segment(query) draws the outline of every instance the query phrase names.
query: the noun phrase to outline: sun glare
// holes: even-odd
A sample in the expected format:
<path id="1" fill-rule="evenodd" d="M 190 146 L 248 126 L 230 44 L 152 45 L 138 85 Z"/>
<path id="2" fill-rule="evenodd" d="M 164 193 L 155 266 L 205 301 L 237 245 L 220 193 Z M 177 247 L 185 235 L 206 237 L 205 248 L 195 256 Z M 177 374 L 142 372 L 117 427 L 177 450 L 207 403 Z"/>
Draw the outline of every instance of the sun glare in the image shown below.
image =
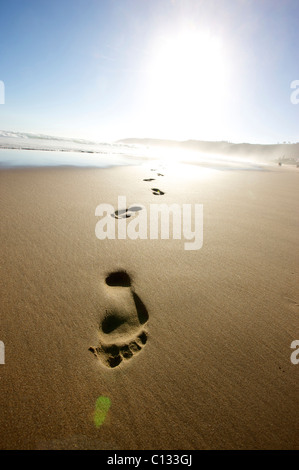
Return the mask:
<path id="1" fill-rule="evenodd" d="M 214 127 L 221 113 L 227 90 L 227 82 L 226 78 L 227 72 L 223 49 L 221 41 L 207 33 L 184 32 L 175 36 L 165 37 L 156 45 L 149 71 L 148 114 L 150 119 L 157 122 L 163 120 L 163 131 L 172 130 L 180 125 L 181 131 L 183 126 L 186 131 L 186 135 L 191 135 L 195 124 L 205 128 L 213 122 Z"/>

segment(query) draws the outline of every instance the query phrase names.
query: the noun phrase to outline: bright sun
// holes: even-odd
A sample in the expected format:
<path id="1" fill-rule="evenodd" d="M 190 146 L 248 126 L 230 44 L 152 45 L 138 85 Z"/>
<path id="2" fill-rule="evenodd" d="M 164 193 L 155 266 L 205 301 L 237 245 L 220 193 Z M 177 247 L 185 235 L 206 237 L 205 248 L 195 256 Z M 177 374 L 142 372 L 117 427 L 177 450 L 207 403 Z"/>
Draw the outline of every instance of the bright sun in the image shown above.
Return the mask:
<path id="1" fill-rule="evenodd" d="M 222 43 L 216 38 L 206 33 L 184 32 L 175 36 L 163 38 L 156 46 L 152 61 L 150 64 L 148 77 L 149 81 L 147 96 L 148 100 L 147 105 L 149 120 L 162 123 L 164 132 L 173 131 L 179 126 L 182 132 L 191 135 L 193 128 L 200 126 L 206 131 L 207 126 L 216 125 L 222 111 L 227 90 L 227 72 Z"/>

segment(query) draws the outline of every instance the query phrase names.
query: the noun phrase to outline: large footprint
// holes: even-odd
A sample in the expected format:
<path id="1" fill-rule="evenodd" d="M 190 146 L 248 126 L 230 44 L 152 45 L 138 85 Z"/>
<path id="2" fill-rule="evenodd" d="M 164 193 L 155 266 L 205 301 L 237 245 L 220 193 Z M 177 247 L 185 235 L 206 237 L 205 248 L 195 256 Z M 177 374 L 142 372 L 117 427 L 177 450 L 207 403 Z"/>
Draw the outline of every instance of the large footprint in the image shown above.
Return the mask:
<path id="1" fill-rule="evenodd" d="M 147 341 L 147 332 L 145 324 L 147 323 L 149 316 L 145 306 L 139 297 L 134 291 L 131 285 L 131 280 L 128 274 L 124 271 L 118 271 L 110 274 L 106 279 L 106 283 L 109 289 L 109 296 L 111 303 L 111 307 L 107 308 L 105 313 L 101 321 L 99 331 L 99 337 L 100 341 L 98 347 L 90 347 L 89 350 L 106 366 L 112 368 L 116 367 L 124 360 L 129 360 L 142 349 Z"/>

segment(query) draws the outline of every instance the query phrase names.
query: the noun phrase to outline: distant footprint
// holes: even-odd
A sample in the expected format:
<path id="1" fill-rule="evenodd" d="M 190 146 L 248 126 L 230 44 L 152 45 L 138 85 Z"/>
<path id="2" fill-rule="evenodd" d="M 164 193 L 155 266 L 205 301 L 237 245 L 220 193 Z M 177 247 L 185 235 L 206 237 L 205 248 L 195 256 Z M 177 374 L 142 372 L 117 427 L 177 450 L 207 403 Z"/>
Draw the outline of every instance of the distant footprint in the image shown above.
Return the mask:
<path id="1" fill-rule="evenodd" d="M 148 179 L 143 179 L 143 181 L 150 182 L 150 181 L 154 181 L 156 179 L 154 178 L 146 178 Z"/>
<path id="2" fill-rule="evenodd" d="M 131 285 L 131 280 L 128 274 L 124 271 L 118 271 L 110 274 L 106 279 L 106 283 L 109 288 L 109 292 L 111 299 L 111 307 L 107 309 L 104 316 L 101 321 L 99 335 L 100 341 L 98 347 L 90 347 L 89 349 L 106 367 L 115 368 L 124 360 L 130 359 L 139 352 L 147 342 L 147 333 L 145 324 L 147 323 L 149 316 L 145 306 L 139 297 L 134 291 Z"/>
<path id="3" fill-rule="evenodd" d="M 117 219 L 129 218 L 130 217 L 134 214 L 131 213 L 134 213 L 143 209 L 142 207 L 138 206 L 133 206 L 127 209 L 116 210 L 111 216 Z"/>
<path id="4" fill-rule="evenodd" d="M 154 195 L 164 195 L 165 193 L 157 188 L 151 188 L 152 191 Z"/>
<path id="5" fill-rule="evenodd" d="M 164 176 L 164 174 L 158 173 L 157 172 L 157 176 Z"/>
<path id="6" fill-rule="evenodd" d="M 127 218 L 131 216 L 132 215 L 127 212 L 128 210 L 129 209 L 125 209 L 121 210 L 117 210 L 112 214 L 110 215 L 113 217 L 117 219 Z"/>

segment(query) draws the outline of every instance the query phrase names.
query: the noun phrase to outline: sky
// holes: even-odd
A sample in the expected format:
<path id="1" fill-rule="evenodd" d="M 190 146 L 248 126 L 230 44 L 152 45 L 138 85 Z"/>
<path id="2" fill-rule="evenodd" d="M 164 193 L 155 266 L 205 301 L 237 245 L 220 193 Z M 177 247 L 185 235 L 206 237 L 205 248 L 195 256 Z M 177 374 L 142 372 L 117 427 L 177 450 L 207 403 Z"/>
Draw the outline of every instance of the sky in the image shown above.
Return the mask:
<path id="1" fill-rule="evenodd" d="M 109 142 L 129 137 L 183 140 L 203 140 L 260 143 L 299 142 L 299 96 L 299 0 L 12 0 L 8 1 L 0 0 L 0 81 L 4 98 L 0 107 L 0 129 L 21 132 L 28 132 Z M 297 90 L 290 87 L 294 81 L 298 88 L 295 101 L 290 98 Z"/>

